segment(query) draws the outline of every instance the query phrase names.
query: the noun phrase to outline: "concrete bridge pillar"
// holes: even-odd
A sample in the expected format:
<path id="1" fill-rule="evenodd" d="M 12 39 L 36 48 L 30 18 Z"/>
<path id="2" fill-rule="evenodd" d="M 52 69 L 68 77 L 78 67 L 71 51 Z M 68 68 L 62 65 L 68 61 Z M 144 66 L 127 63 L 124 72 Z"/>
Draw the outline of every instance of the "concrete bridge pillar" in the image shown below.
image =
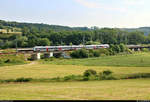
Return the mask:
<path id="1" fill-rule="evenodd" d="M 50 57 L 53 57 L 53 52 L 50 52 Z"/>
<path id="2" fill-rule="evenodd" d="M 138 47 L 138 51 L 141 51 L 140 47 L 139 49 Z"/>
<path id="3" fill-rule="evenodd" d="M 133 49 L 132 47 L 132 51 L 135 51 L 134 47 Z"/>
<path id="4" fill-rule="evenodd" d="M 41 59 L 41 53 L 37 53 L 37 60 Z"/>
<path id="5" fill-rule="evenodd" d="M 41 59 L 41 54 L 39 53 L 35 53 L 37 54 L 32 54 L 31 57 L 32 60 L 37 60 Z"/>
<path id="6" fill-rule="evenodd" d="M 53 57 L 53 52 L 49 52 L 51 53 L 44 53 L 44 58 L 48 58 Z"/>

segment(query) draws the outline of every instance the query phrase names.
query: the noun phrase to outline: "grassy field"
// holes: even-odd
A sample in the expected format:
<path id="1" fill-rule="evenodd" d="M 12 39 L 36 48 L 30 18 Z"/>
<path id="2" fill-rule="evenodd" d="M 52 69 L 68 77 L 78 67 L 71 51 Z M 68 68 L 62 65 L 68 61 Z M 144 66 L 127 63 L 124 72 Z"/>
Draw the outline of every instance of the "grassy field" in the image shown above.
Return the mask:
<path id="1" fill-rule="evenodd" d="M 78 65 L 93 66 L 117 66 L 132 67 L 150 67 L 150 53 L 134 53 L 136 54 L 126 55 L 121 55 L 111 56 L 107 56 L 96 58 L 79 59 L 55 59 L 52 61 L 42 61 L 41 59 L 41 63 L 47 63 L 61 65 Z"/>
<path id="2" fill-rule="evenodd" d="M 107 99 L 114 100 L 112 99 L 125 100 L 150 100 L 150 89 L 149 87 L 150 83 L 149 79 L 136 79 L 128 80 L 130 79 L 126 80 L 111 80 L 107 81 L 107 80 L 102 81 L 72 82 L 40 82 L 18 83 L 0 83 L 0 100 L 33 100 L 37 99 L 41 100 L 52 99 L 57 99 L 63 100 L 61 99 L 70 100 L 81 100 L 90 99 L 94 100 L 99 99 Z M 1 66 L 0 69 L 0 79 L 4 80 L 5 79 L 13 79 L 22 77 L 27 78 L 32 78 L 36 79 L 45 78 L 62 77 L 68 75 L 74 74 L 75 75 L 83 74 L 84 71 L 88 69 L 93 69 L 99 72 L 103 71 L 108 69 L 114 72 L 113 74 L 118 75 L 130 74 L 135 73 L 149 73 L 150 71 L 150 53 L 140 53 L 131 55 L 126 55 L 108 56 L 99 58 L 79 59 L 69 59 L 71 60 L 66 59 L 64 60 L 56 59 L 53 61 L 43 61 L 43 60 L 30 63 L 30 64 L 19 65 L 9 66 Z"/>
<path id="3" fill-rule="evenodd" d="M 35 63 L 37 64 L 28 64 L 24 65 L 8 66 L 0 67 L 0 79 L 11 79 L 23 77 L 28 78 L 47 78 L 60 77 L 73 74 L 77 75 L 82 74 L 85 70 L 89 69 L 93 69 L 97 71 L 98 72 L 100 72 L 108 69 L 114 72 L 114 74 L 118 74 L 123 75 L 123 74 L 140 73 L 146 73 L 150 72 L 150 68 L 148 67 L 113 67 L 93 66 L 85 66 L 69 65 L 59 65 L 43 64 L 38 64 L 36 61 Z"/>
<path id="4" fill-rule="evenodd" d="M 9 84 L 0 84 L 0 100 L 107 100 L 150 100 L 150 86 L 149 88 L 150 83 L 149 79 L 133 79 L 131 80 L 120 80 L 102 81 L 98 81 L 78 82 L 63 82 L 43 83 L 23 83 L 17 84 L 13 83 Z"/>
<path id="5" fill-rule="evenodd" d="M 23 54 L 19 54 L 17 55 L 14 54 L 10 55 L 0 55 L 0 67 L 2 66 L 6 66 L 17 65 L 30 63 L 27 61 L 25 61 L 25 56 Z M 7 50 L 8 52 L 9 54 L 9 50 Z M 5 51 L 6 51 L 6 50 L 5 49 Z M 11 50 L 10 49 L 10 51 L 11 51 Z"/>

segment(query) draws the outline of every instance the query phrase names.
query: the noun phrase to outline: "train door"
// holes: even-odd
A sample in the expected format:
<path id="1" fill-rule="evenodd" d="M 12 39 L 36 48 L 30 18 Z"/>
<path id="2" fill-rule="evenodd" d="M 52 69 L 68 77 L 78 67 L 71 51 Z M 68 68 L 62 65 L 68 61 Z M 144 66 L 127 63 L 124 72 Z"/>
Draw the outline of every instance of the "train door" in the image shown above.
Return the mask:
<path id="1" fill-rule="evenodd" d="M 61 47 L 57 49 L 60 51 L 63 49 Z"/>
<path id="2" fill-rule="evenodd" d="M 94 46 L 93 49 L 96 49 L 96 46 Z"/>
<path id="3" fill-rule="evenodd" d="M 48 52 L 48 48 L 46 48 L 47 53 Z"/>

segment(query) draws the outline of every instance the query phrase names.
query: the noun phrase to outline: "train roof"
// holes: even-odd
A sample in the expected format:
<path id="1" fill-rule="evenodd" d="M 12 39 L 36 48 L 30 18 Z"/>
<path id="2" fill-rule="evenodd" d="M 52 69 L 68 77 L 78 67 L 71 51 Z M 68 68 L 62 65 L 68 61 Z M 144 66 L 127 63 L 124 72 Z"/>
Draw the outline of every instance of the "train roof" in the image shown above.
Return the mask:
<path id="1" fill-rule="evenodd" d="M 101 44 L 99 45 L 70 45 L 66 46 L 68 45 L 60 46 L 36 46 L 33 48 L 46 48 L 44 47 L 48 48 L 61 47 L 77 47 L 90 46 L 110 46 L 107 44 Z"/>

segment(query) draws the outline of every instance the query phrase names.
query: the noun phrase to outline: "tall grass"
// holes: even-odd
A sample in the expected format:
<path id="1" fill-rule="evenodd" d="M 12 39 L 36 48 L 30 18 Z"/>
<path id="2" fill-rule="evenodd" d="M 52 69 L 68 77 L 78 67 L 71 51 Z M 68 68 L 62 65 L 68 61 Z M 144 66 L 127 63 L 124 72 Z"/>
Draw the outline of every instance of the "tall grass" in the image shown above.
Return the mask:
<path id="1" fill-rule="evenodd" d="M 133 54 L 121 54 L 113 56 L 104 56 L 96 58 L 92 58 L 80 59 L 57 59 L 49 61 L 47 61 L 41 60 L 40 62 L 44 64 L 50 64 L 65 65 L 78 65 L 93 66 L 115 66 L 130 67 L 150 67 L 150 53 L 148 52 L 138 52 L 137 54 L 137 52 Z"/>

